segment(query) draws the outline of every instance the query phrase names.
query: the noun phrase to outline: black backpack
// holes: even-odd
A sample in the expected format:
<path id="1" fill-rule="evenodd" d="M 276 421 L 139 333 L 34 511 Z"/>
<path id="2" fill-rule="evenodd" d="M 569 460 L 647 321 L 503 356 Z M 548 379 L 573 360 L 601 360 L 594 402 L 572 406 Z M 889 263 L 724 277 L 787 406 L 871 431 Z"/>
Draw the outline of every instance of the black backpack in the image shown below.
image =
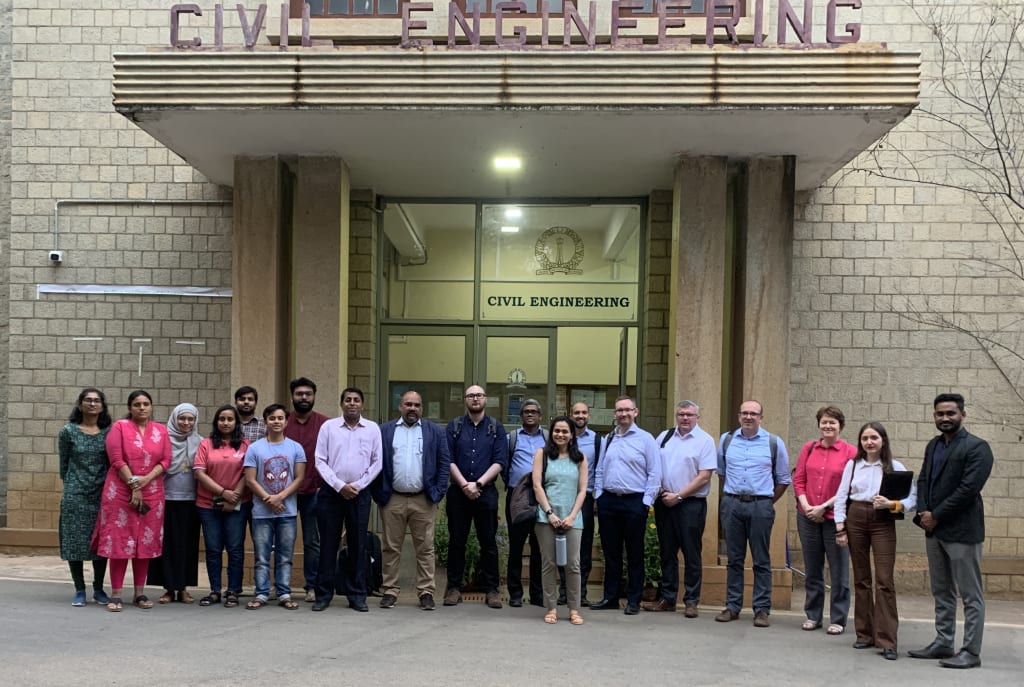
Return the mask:
<path id="1" fill-rule="evenodd" d="M 380 592 L 383 583 L 382 570 L 382 547 L 380 538 L 372 532 L 366 531 L 365 549 L 366 555 L 363 563 L 367 592 L 372 595 Z M 348 551 L 346 546 L 339 551 L 336 565 L 335 578 L 335 590 L 338 595 L 348 595 L 347 578 Z"/>

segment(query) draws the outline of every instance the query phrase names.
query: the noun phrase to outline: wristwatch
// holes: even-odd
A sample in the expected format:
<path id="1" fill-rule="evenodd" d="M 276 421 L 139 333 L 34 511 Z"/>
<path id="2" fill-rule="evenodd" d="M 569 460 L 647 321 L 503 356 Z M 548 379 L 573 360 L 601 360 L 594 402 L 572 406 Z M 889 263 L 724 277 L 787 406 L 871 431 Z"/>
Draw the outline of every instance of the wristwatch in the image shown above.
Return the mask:
<path id="1" fill-rule="evenodd" d="M 482 491 L 484 488 L 484 484 L 480 481 L 479 480 L 475 483 L 478 490 Z"/>
<path id="2" fill-rule="evenodd" d="M 553 514 L 553 510 L 551 509 L 548 510 L 544 513 L 548 516 L 554 515 Z"/>

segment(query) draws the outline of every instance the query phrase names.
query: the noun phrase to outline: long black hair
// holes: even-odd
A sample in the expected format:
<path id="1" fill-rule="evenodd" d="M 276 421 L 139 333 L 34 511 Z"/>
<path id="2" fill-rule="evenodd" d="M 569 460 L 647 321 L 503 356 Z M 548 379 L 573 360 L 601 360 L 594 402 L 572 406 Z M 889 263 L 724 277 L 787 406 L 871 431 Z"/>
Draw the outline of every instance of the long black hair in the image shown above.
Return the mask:
<path id="1" fill-rule="evenodd" d="M 232 448 L 237 450 L 242 446 L 243 438 L 240 417 L 237 409 L 234 405 L 226 404 L 219 407 L 213 415 L 212 428 L 210 437 L 213 448 L 218 449 L 224 445 L 224 441 L 218 426 L 218 420 L 221 413 L 225 411 L 229 411 L 234 415 L 235 421 L 235 426 L 230 438 L 229 443 Z"/>
<path id="2" fill-rule="evenodd" d="M 100 429 L 108 428 L 112 423 L 112 419 L 109 412 L 105 395 L 102 391 L 94 387 L 87 387 L 80 392 L 76 404 L 69 417 L 69 422 L 76 424 L 80 424 L 84 421 L 84 416 L 81 410 L 81 406 L 86 396 L 90 393 L 95 393 L 101 400 L 101 411 L 97 419 L 97 424 Z"/>
<path id="3" fill-rule="evenodd" d="M 883 468 L 883 472 L 888 473 L 893 472 L 893 457 L 887 432 L 884 426 L 880 422 L 872 421 L 863 425 L 858 432 L 857 445 L 857 453 L 854 460 L 866 460 L 866 453 L 861 442 L 861 438 L 866 429 L 872 429 L 878 433 L 882 440 L 883 444 L 880 450 L 880 459 Z"/>
<path id="4" fill-rule="evenodd" d="M 548 436 L 544 448 L 544 455 L 550 460 L 558 460 L 560 453 L 560 448 L 554 443 L 553 436 L 553 431 L 556 424 L 560 422 L 566 423 L 570 433 L 570 440 L 568 446 L 568 456 L 573 463 L 578 464 L 582 462 L 584 456 L 579 450 L 573 421 L 567 416 L 561 415 L 553 418 L 549 427 Z"/>

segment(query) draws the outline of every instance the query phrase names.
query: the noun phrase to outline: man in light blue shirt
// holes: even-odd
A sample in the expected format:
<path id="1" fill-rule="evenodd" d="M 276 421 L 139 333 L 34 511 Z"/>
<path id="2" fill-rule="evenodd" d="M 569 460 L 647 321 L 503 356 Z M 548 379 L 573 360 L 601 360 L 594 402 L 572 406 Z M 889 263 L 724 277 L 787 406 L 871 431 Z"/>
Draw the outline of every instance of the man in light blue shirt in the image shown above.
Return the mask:
<path id="1" fill-rule="evenodd" d="M 509 436 L 509 464 L 507 472 L 504 476 L 507 490 L 505 513 L 509 531 L 509 550 L 507 572 L 507 583 L 510 607 L 522 607 L 524 592 L 522 581 L 522 559 L 524 544 L 529 540 L 531 553 L 529 566 L 530 604 L 544 608 L 539 546 L 534 533 L 534 520 L 513 524 L 511 516 L 511 492 L 521 479 L 532 472 L 533 458 L 536 451 L 544 447 L 547 433 L 541 428 L 542 410 L 539 402 L 533 399 L 525 399 L 520 408 L 521 427 Z"/>
<path id="2" fill-rule="evenodd" d="M 604 595 L 600 602 L 591 605 L 592 610 L 618 609 L 622 574 L 622 552 L 625 545 L 628 567 L 625 615 L 637 615 L 644 581 L 644 537 L 648 511 L 657 496 L 661 482 L 661 463 L 657 444 L 651 434 L 635 425 L 638 410 L 632 397 L 619 397 L 615 403 L 616 430 L 605 439 L 601 458 L 595 471 L 594 497 L 597 504 L 602 546 L 605 558 Z"/>
<path id="3" fill-rule="evenodd" d="M 752 604 L 755 615 L 753 623 L 755 627 L 768 627 L 771 604 L 771 584 L 770 536 L 775 517 L 774 503 L 782 496 L 791 481 L 788 453 L 782 440 L 762 429 L 763 410 L 759 401 L 749 400 L 741 404 L 739 416 L 740 428 L 722 435 L 719 443 L 717 472 L 723 480 L 723 496 L 721 508 L 721 525 L 724 530 L 727 550 L 727 586 L 726 607 L 715 619 L 721 623 L 738 619 L 742 605 L 744 581 L 744 564 L 748 543 L 753 563 L 753 585 Z"/>

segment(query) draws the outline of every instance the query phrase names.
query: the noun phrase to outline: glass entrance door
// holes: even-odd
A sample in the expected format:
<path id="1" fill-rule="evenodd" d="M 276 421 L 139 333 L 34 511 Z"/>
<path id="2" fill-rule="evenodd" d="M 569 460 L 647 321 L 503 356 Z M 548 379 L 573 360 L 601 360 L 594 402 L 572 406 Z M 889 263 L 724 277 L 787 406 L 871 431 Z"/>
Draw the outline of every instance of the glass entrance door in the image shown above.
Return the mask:
<path id="1" fill-rule="evenodd" d="M 527 399 L 538 400 L 543 410 L 544 418 L 549 419 L 555 412 L 555 397 L 557 330 L 553 328 L 487 327 L 481 329 L 481 345 L 480 368 L 477 378 L 485 380 L 488 397 L 488 413 L 512 428 L 520 424 L 520 408 L 523 401 Z"/>
<path id="2" fill-rule="evenodd" d="M 403 394 L 411 389 L 421 394 L 423 402 L 423 417 L 443 425 L 452 418 L 465 412 L 462 396 L 466 381 L 472 378 L 472 327 L 386 326 L 382 330 L 384 344 L 382 352 L 382 399 L 386 399 L 386 406 L 380 413 L 382 420 L 397 418 L 399 402 Z"/>

